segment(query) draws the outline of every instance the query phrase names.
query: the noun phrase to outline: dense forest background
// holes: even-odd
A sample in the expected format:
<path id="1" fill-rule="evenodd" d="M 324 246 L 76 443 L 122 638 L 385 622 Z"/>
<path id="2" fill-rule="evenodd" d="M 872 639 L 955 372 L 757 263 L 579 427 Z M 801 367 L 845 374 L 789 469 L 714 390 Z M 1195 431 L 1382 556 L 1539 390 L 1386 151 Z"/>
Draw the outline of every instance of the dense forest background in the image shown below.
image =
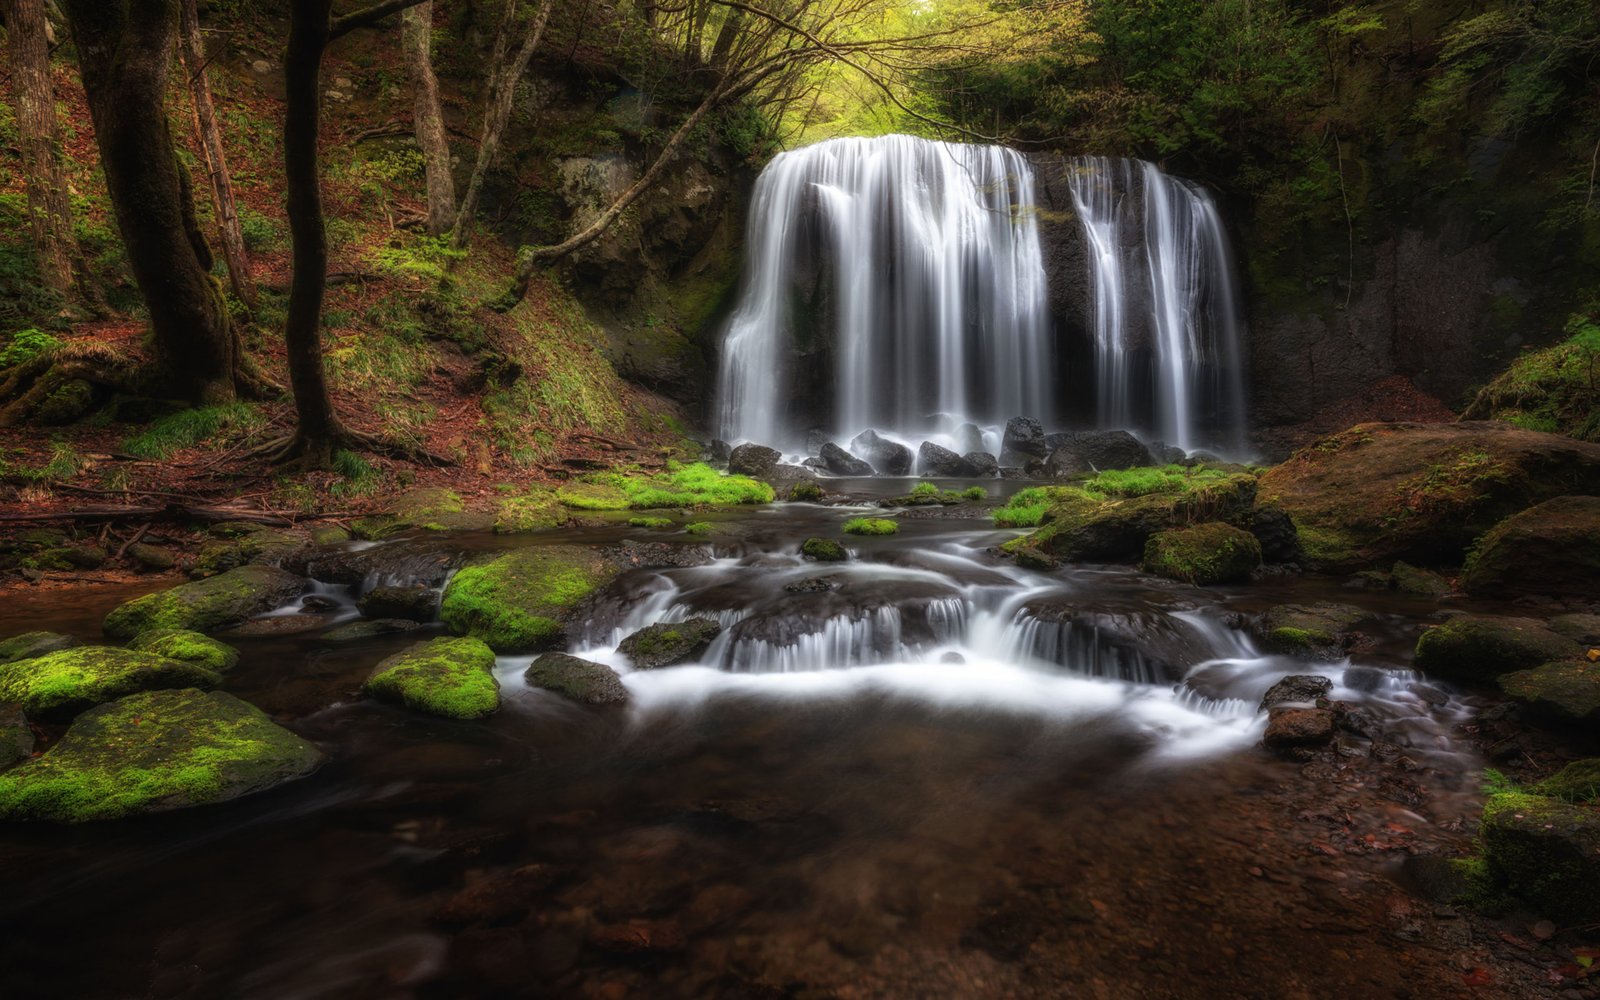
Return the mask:
<path id="1" fill-rule="evenodd" d="M 1457 407 L 1524 348 L 1547 345 L 1592 327 L 1599 265 L 1600 16 L 1582 0 L 1475 3 L 1114 0 L 1090 3 L 902 3 L 889 0 L 688 1 L 685 5 L 439 1 L 363 24 L 326 45 L 316 96 L 328 283 L 318 339 L 333 411 L 359 433 L 322 452 L 310 479 L 279 477 L 279 506 L 357 493 L 418 459 L 495 478 L 682 450 L 703 416 L 717 325 L 739 276 L 746 196 L 759 167 L 784 147 L 836 135 L 903 131 L 941 138 L 1004 141 L 1037 153 L 1140 155 L 1214 188 L 1228 211 L 1251 300 L 1256 423 L 1297 424 L 1398 377 Z M 17 482 L 64 478 L 108 455 L 164 462 L 197 449 L 249 456 L 305 421 L 290 404 L 291 363 L 284 341 L 295 261 L 285 203 L 286 45 L 297 3 L 214 0 L 198 3 L 198 42 L 160 94 L 201 242 L 248 372 L 237 392 L 198 401 L 139 382 L 151 318 L 108 186 L 84 88 L 82 41 L 54 3 L 8 3 L 11 102 L 0 107 L 0 370 L 0 422 L 17 427 L 7 461 Z M 34 187 L 16 12 L 27 5 L 45 10 L 56 141 L 44 154 L 63 169 L 67 238 L 41 244 L 45 197 Z M 213 197 L 216 155 L 205 145 L 194 84 L 206 81 L 236 209 Z M 95 489 L 117 491 L 152 471 L 126 462 L 102 466 Z M 237 229 L 249 277 L 230 276 L 227 230 Z M 229 475 L 208 456 L 189 471 Z M 163 56 L 177 65 L 176 31 Z"/>

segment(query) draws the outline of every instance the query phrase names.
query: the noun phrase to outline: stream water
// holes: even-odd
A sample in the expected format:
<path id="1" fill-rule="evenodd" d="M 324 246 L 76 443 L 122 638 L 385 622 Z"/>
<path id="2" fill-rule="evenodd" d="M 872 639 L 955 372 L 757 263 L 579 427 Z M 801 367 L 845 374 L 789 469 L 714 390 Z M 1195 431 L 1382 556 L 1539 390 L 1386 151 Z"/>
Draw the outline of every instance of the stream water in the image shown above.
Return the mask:
<path id="1" fill-rule="evenodd" d="M 312 635 L 237 640 L 243 658 L 225 686 L 329 751 L 330 763 L 309 779 L 222 806 L 81 828 L 0 827 L 5 995 L 270 997 L 511 996 L 601 997 L 1220 996 L 1400 995 L 1431 996 L 1418 956 L 1385 929 L 1389 855 L 1364 849 L 1333 863 L 1311 848 L 1303 802 L 1370 796 L 1360 813 L 1425 842 L 1450 842 L 1469 804 L 1476 761 L 1451 738 L 1469 707 L 1405 669 L 1417 627 L 1437 609 L 1302 581 L 1207 592 L 1108 567 L 1031 573 L 988 554 L 1006 536 L 980 516 L 902 516 L 899 536 L 850 540 L 854 560 L 833 566 L 802 561 L 797 546 L 809 534 L 832 536 L 859 509 L 791 504 L 715 515 L 710 541 L 623 527 L 568 530 L 548 538 L 459 537 L 449 547 L 643 541 L 707 550 L 704 565 L 630 570 L 589 608 L 571 651 L 618 666 L 632 698 L 625 709 L 587 709 L 524 684 L 525 656 L 499 661 L 504 708 L 481 724 L 436 720 L 358 696 L 373 664 L 427 632 L 339 645 Z M 1322 672 L 1382 721 L 1384 744 L 1409 763 L 1403 778 L 1308 777 L 1259 751 L 1261 694 L 1284 674 Z M 1277 601 L 1328 598 L 1380 602 L 1361 683 L 1346 685 L 1347 662 L 1311 664 L 1259 654 L 1228 618 Z M 634 627 L 689 615 L 715 616 L 726 629 L 698 665 L 632 673 L 614 647 Z M 102 587 L 18 598 L 0 610 L 0 634 L 50 627 L 96 640 L 104 612 L 136 591 Z M 874 479 L 855 486 L 887 493 L 906 484 Z M 323 594 L 349 603 L 353 588 L 322 584 Z"/>

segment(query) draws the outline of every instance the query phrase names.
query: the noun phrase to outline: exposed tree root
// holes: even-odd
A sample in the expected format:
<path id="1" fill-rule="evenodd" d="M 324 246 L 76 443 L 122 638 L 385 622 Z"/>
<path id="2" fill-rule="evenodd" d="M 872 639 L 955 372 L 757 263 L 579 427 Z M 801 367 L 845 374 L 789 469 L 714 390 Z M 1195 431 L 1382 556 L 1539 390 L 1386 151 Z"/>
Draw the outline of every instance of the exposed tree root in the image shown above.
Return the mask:
<path id="1" fill-rule="evenodd" d="M 139 367 L 130 356 L 100 341 L 68 342 L 9 369 L 0 383 L 0 427 L 15 426 L 33 418 L 45 424 L 68 423 L 80 417 L 92 407 L 96 398 L 112 391 L 135 391 L 140 381 Z"/>
<path id="2" fill-rule="evenodd" d="M 456 464 L 448 458 L 419 447 L 404 444 L 385 437 L 339 426 L 333 433 L 325 435 L 308 435 L 299 430 L 270 439 L 247 452 L 245 458 L 265 459 L 269 464 L 294 467 L 305 470 L 329 469 L 332 465 L 335 454 L 342 450 L 359 450 L 403 460 L 427 462 L 439 466 L 450 466 Z"/>

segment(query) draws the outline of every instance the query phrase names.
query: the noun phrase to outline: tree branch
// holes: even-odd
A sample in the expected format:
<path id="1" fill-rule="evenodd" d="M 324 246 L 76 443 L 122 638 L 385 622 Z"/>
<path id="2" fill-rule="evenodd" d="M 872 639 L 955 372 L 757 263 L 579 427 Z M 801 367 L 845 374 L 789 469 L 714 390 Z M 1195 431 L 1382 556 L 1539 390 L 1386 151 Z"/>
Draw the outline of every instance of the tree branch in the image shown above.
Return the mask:
<path id="1" fill-rule="evenodd" d="M 386 0 L 371 6 L 333 20 L 326 39 L 331 42 L 355 30 L 374 26 L 388 16 L 417 5 L 424 0 Z"/>

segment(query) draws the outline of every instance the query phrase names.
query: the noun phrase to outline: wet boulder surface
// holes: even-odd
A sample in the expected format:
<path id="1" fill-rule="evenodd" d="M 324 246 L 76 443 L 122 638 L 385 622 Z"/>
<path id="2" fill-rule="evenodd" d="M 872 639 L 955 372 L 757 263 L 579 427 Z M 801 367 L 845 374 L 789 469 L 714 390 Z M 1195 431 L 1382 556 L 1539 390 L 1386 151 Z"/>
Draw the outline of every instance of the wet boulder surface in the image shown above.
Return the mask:
<path id="1" fill-rule="evenodd" d="M 306 584 L 301 577 L 276 567 L 243 566 L 209 578 L 145 596 L 123 604 L 107 615 L 104 624 L 105 635 L 118 640 L 132 639 L 142 632 L 153 629 L 181 629 L 205 633 L 216 632 L 283 606 L 299 595 Z"/>

